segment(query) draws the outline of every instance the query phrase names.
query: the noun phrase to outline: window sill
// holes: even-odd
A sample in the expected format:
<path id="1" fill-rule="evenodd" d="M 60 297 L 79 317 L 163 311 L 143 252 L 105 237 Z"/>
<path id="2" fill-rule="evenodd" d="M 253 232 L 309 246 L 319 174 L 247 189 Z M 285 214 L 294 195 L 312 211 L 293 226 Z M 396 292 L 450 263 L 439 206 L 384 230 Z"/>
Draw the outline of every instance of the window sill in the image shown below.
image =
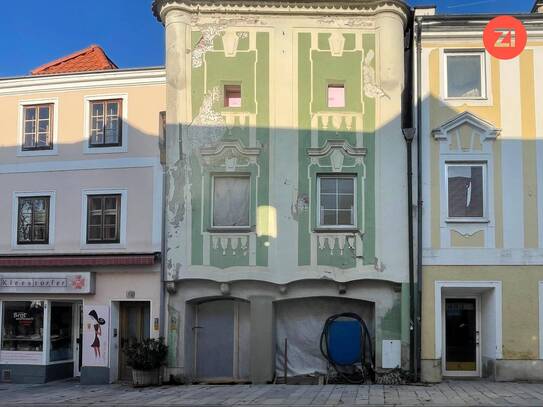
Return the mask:
<path id="1" fill-rule="evenodd" d="M 486 224 L 490 223 L 490 220 L 486 218 L 447 218 L 444 223 L 451 224 Z"/>
<path id="2" fill-rule="evenodd" d="M 110 147 L 94 147 L 86 146 L 84 150 L 85 155 L 86 154 L 104 154 L 121 153 L 125 153 L 128 151 L 126 146 Z"/>
<path id="3" fill-rule="evenodd" d="M 43 156 L 47 156 L 58 155 L 58 150 L 55 148 L 51 149 L 45 149 L 29 150 L 25 150 L 19 149 L 16 154 L 16 156 L 22 157 Z"/>
<path id="4" fill-rule="evenodd" d="M 209 228 L 208 227 L 207 232 L 212 233 L 249 233 L 254 232 L 254 228 L 249 227 L 237 228 L 218 228 L 214 227 L 216 228 Z"/>
<path id="5" fill-rule="evenodd" d="M 349 227 L 344 228 L 332 227 L 328 228 L 324 227 L 313 228 L 313 233 L 336 233 L 355 234 L 359 234 L 360 232 L 359 228 Z"/>
<path id="6" fill-rule="evenodd" d="M 99 250 L 118 249 L 126 249 L 126 245 L 123 243 L 84 243 L 80 246 L 82 250 Z"/>
<path id="7" fill-rule="evenodd" d="M 48 243 L 50 244 L 18 244 L 12 245 L 12 249 L 18 251 L 23 251 L 30 250 L 28 251 L 41 250 L 54 250 L 54 244 Z"/>

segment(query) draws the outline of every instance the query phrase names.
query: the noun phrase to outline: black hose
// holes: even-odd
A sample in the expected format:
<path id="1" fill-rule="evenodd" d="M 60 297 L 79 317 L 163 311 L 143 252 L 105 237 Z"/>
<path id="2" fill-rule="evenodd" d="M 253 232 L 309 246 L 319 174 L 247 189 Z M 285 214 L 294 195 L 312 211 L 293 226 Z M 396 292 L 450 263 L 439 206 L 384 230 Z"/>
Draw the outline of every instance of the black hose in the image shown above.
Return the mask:
<path id="1" fill-rule="evenodd" d="M 323 356 L 342 379 L 351 384 L 361 384 L 367 382 L 368 376 L 373 377 L 374 373 L 374 367 L 373 363 L 374 357 L 371 337 L 365 321 L 358 315 L 354 313 L 342 313 L 331 316 L 327 319 L 324 325 L 320 340 L 320 350 Z M 339 318 L 348 318 L 357 320 L 361 327 L 361 337 L 359 359 L 362 365 L 362 369 L 358 369 L 354 364 L 344 365 L 338 363 L 329 356 L 327 347 L 330 325 Z M 366 342 L 369 356 L 369 363 L 366 363 Z M 350 368 L 352 372 L 346 372 L 346 368 Z"/>

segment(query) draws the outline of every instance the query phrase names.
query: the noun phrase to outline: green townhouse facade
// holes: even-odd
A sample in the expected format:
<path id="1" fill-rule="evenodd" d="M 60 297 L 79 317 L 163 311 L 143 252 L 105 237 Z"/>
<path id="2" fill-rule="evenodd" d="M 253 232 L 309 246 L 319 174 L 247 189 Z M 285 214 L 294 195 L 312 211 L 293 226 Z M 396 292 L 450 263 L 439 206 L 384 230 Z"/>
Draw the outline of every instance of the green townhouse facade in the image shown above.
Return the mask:
<path id="1" fill-rule="evenodd" d="M 409 22 L 409 8 L 400 0 L 340 1 L 225 1 L 157 0 L 153 3 L 154 15 L 165 25 L 167 82 L 165 208 L 165 274 L 170 373 L 190 380 L 267 382 L 284 369 L 286 349 L 288 353 L 288 376 L 324 372 L 327 366 L 319 351 L 319 339 L 324 321 L 332 314 L 354 311 L 368 323 L 375 349 L 375 365 L 379 368 L 407 367 L 409 360 L 409 265 L 406 143 L 402 131 L 402 97 L 404 89 L 404 41 Z"/>

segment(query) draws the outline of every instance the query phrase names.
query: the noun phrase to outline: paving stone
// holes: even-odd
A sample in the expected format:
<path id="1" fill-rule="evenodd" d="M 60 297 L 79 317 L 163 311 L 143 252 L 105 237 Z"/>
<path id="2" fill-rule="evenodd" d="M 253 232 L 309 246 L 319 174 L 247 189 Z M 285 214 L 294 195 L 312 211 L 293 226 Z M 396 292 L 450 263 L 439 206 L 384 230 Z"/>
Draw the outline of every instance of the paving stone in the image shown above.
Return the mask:
<path id="1" fill-rule="evenodd" d="M 331 385 L 323 386 L 267 385 L 209 386 L 200 385 L 178 386 L 164 386 L 153 388 L 135 389 L 130 386 L 121 384 L 98 386 L 83 386 L 71 380 L 38 385 L 30 385 L 0 384 L 0 406 L 46 406 L 53 405 L 78 407 L 92 405 L 103 407 L 116 406 L 206 406 L 248 407 L 257 406 L 319 406 L 336 406 L 347 407 L 367 405 L 392 406 L 493 406 L 543 406 L 543 384 L 513 383 L 499 383 L 480 381 L 454 381 L 427 386 L 415 385 L 390 386 L 376 385 Z"/>

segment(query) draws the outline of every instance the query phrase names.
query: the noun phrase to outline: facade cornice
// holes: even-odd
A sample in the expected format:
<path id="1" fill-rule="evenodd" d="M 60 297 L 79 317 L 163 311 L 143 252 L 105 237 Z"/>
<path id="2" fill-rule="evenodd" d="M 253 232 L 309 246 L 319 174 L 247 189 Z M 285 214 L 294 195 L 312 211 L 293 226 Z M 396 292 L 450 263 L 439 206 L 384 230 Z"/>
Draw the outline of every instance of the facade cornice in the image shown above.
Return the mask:
<path id="1" fill-rule="evenodd" d="M 102 87 L 137 86 L 148 85 L 165 84 L 165 72 L 164 68 L 149 68 L 151 69 L 118 70 L 71 74 L 29 76 L 0 79 L 0 96 L 14 94 L 73 90 L 89 88 Z"/>
<path id="2" fill-rule="evenodd" d="M 172 10 L 176 10 L 192 14 L 232 14 L 241 15 L 245 14 L 276 15 L 343 15 L 351 17 L 362 16 L 373 16 L 382 12 L 392 12 L 398 14 L 402 21 L 406 24 L 411 13 L 409 8 L 402 0 L 345 0 L 341 1 L 319 0 L 276 1 L 256 0 L 221 0 L 217 1 L 205 0 L 154 0 L 152 8 L 155 16 L 159 21 L 164 23 L 166 14 Z"/>

